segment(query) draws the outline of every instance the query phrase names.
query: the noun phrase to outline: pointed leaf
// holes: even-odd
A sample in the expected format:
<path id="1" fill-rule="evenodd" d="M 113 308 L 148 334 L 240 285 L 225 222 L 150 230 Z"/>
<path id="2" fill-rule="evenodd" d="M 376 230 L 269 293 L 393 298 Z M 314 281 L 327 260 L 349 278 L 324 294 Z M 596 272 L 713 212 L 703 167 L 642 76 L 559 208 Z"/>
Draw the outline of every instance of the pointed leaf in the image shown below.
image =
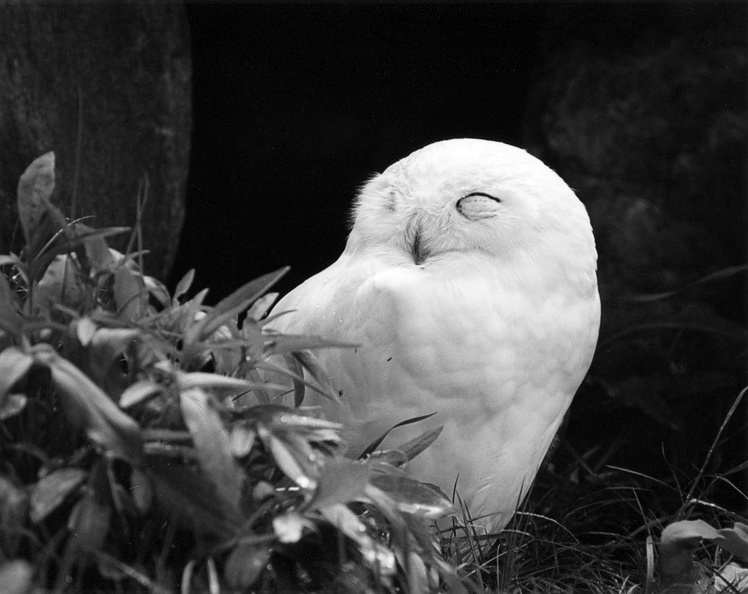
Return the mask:
<path id="1" fill-rule="evenodd" d="M 244 591 L 256 582 L 267 566 L 271 553 L 270 543 L 266 542 L 253 543 L 249 542 L 241 542 L 233 548 L 226 561 L 224 568 L 224 574 L 228 587 L 235 590 Z"/>
<path id="2" fill-rule="evenodd" d="M 340 400 L 338 395 L 331 385 L 326 373 L 319 364 L 310 351 L 298 351 L 291 354 L 316 381 L 317 385 L 311 383 L 307 384 L 320 394 L 339 404 Z"/>
<path id="3" fill-rule="evenodd" d="M 445 426 L 440 426 L 432 430 L 426 431 L 413 439 L 399 446 L 395 449 L 402 451 L 408 461 L 412 460 L 419 454 L 429 447 L 439 436 Z"/>
<path id="4" fill-rule="evenodd" d="M 191 388 L 180 392 L 180 404 L 184 421 L 192 436 L 198 460 L 203 471 L 211 480 L 220 494 L 237 513 L 243 485 L 244 474 L 232 455 L 229 437 L 217 411 L 211 406 L 208 394 L 197 388 Z"/>
<path id="5" fill-rule="evenodd" d="M 262 296 L 255 301 L 250 308 L 247 313 L 248 318 L 258 322 L 265 316 L 277 299 L 280 294 L 276 292 L 271 292 Z"/>
<path id="6" fill-rule="evenodd" d="M 36 591 L 33 585 L 34 568 L 28 563 L 22 560 L 12 560 L 0 563 L 0 582 L 3 586 L 3 590 L 4 594 L 30 594 Z"/>
<path id="7" fill-rule="evenodd" d="M 145 287 L 149 295 L 155 298 L 163 309 L 170 307 L 171 303 L 171 298 L 165 285 L 156 279 L 150 276 L 142 276 Z"/>
<path id="8" fill-rule="evenodd" d="M 17 191 L 17 203 L 20 221 L 27 244 L 30 244 L 40 217 L 45 208 L 45 203 L 49 201 L 55 187 L 55 152 L 48 152 L 34 160 L 27 168 L 19 179 Z"/>
<path id="9" fill-rule="evenodd" d="M 174 293 L 173 298 L 173 302 L 175 303 L 179 302 L 180 298 L 185 295 L 189 290 L 194 280 L 195 274 L 195 269 L 193 268 L 188 271 L 180 280 L 177 284 Z"/>
<path id="10" fill-rule="evenodd" d="M 267 356 L 312 349 L 327 348 L 354 348 L 360 345 L 336 341 L 328 340 L 318 336 L 306 335 L 299 335 L 280 334 L 276 335 L 266 336 L 266 340 L 263 351 Z"/>
<path id="11" fill-rule="evenodd" d="M 17 347 L 12 347 L 5 348 L 0 354 L 0 409 L 3 405 L 8 393 L 16 382 L 23 378 L 29 370 L 34 361 L 32 357 Z"/>
<path id="12" fill-rule="evenodd" d="M 95 322 L 90 317 L 85 317 L 80 319 L 79 319 L 75 325 L 75 333 L 81 346 L 85 347 L 89 345 L 93 336 L 97 329 Z"/>
<path id="13" fill-rule="evenodd" d="M 396 424 L 387 430 L 379 437 L 369 444 L 359 456 L 359 458 L 363 458 L 374 452 L 387 436 L 392 431 L 397 428 L 425 420 L 435 415 L 436 412 L 429 414 L 410 418 Z"/>
<path id="14" fill-rule="evenodd" d="M 385 492 L 396 504 L 400 511 L 430 518 L 437 518 L 454 511 L 452 504 L 437 488 L 429 484 L 420 482 L 409 477 L 396 474 L 381 474 L 372 476 L 371 485 Z"/>
<path id="15" fill-rule="evenodd" d="M 142 275 L 133 271 L 126 265 L 116 267 L 113 274 L 114 278 L 113 291 L 117 307 L 118 315 L 123 319 L 129 321 L 138 320 L 144 316 L 146 312 L 146 293 L 145 286 Z"/>
<path id="16" fill-rule="evenodd" d="M 151 483 L 147 475 L 137 468 L 133 467 L 130 476 L 130 485 L 133 501 L 136 507 L 141 513 L 145 513 L 150 508 L 153 498 L 153 491 Z"/>
<path id="17" fill-rule="evenodd" d="M 680 521 L 670 524 L 661 532 L 660 545 L 678 545 L 686 547 L 696 547 L 701 539 L 712 539 L 719 538 L 719 531 L 702 520 L 690 520 L 688 521 Z"/>
<path id="18" fill-rule="evenodd" d="M 355 501 L 364 496 L 366 487 L 370 477 L 370 468 L 365 464 L 341 457 L 336 457 L 327 461 L 322 468 L 319 478 L 318 486 L 310 505 L 310 509 L 321 509 L 327 506 Z"/>
<path id="19" fill-rule="evenodd" d="M 4 402 L 0 401 L 0 422 L 18 414 L 26 407 L 28 400 L 26 396 L 22 394 L 7 394 Z"/>
<path id="20" fill-rule="evenodd" d="M 744 560 L 748 560 L 748 532 L 744 524 L 736 523 L 733 528 L 724 529 L 718 530 L 721 538 L 715 541 L 719 545 L 730 553 Z"/>
<path id="21" fill-rule="evenodd" d="M 306 490 L 312 490 L 316 488 L 317 482 L 316 477 L 312 477 L 307 471 L 300 461 L 304 457 L 296 452 L 292 446 L 272 433 L 268 428 L 261 424 L 258 424 L 258 435 L 267 449 L 270 451 L 276 463 L 283 473 L 300 487 Z"/>
<path id="22" fill-rule="evenodd" d="M 210 388 L 236 390 L 248 390 L 257 386 L 251 382 L 237 378 L 228 377 L 217 374 L 204 372 L 193 372 L 189 373 L 177 373 L 176 378 L 181 390 L 196 388 Z M 263 383 L 259 386 L 264 389 L 277 390 L 283 391 L 287 388 L 283 386 Z"/>
<path id="23" fill-rule="evenodd" d="M 39 523 L 51 513 L 56 510 L 69 495 L 79 489 L 86 479 L 87 473 L 83 469 L 69 467 L 59 469 L 45 476 L 33 486 L 30 499 L 30 510 L 29 515 L 32 522 Z"/>
<path id="24" fill-rule="evenodd" d="M 232 423 L 230 437 L 230 448 L 233 455 L 237 458 L 242 458 L 248 455 L 254 445 L 257 435 L 256 431 L 243 422 Z"/>
<path id="25" fill-rule="evenodd" d="M 163 389 L 160 385 L 148 380 L 140 380 L 130 385 L 127 389 L 125 389 L 119 398 L 119 406 L 124 409 L 131 407 L 151 397 L 161 393 Z"/>
<path id="26" fill-rule="evenodd" d="M 287 366 L 291 373 L 289 374 L 292 380 L 294 397 L 294 407 L 298 408 L 302 405 L 305 397 L 307 382 L 303 380 L 304 376 L 304 371 L 301 362 L 291 353 L 284 354 L 284 359 Z"/>

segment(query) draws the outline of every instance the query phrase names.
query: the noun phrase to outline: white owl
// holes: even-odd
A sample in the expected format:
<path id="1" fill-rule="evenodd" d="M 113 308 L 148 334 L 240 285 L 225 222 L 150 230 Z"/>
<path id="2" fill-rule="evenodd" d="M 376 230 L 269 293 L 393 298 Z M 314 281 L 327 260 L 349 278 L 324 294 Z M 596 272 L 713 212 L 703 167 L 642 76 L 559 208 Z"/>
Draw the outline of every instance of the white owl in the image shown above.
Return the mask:
<path id="1" fill-rule="evenodd" d="M 451 494 L 455 487 L 479 525 L 496 531 L 506 524 L 529 488 L 566 411 L 591 362 L 598 335 L 600 308 L 596 277 L 596 250 L 588 214 L 574 193 L 556 173 L 522 149 L 497 142 L 475 139 L 452 139 L 428 145 L 391 166 L 365 184 L 356 201 L 353 226 L 344 252 L 335 263 L 297 287 L 276 305 L 274 312 L 291 311 L 273 321 L 272 328 L 285 333 L 312 335 L 362 345 L 355 349 L 322 349 L 315 354 L 341 396 L 343 407 L 323 402 L 329 415 L 346 423 L 351 456 L 356 454 L 394 424 L 412 417 L 437 413 L 426 421 L 395 430 L 385 443 L 400 443 L 440 424 L 445 428 L 438 439 L 408 465 L 412 475 Z"/>

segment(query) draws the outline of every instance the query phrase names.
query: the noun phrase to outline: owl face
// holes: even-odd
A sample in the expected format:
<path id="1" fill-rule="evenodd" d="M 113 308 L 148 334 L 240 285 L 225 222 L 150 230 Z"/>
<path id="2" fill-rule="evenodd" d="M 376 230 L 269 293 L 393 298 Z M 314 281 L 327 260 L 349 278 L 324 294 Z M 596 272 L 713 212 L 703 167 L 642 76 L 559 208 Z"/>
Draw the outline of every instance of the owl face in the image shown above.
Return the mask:
<path id="1" fill-rule="evenodd" d="M 457 252 L 479 253 L 504 260 L 522 256 L 537 259 L 567 253 L 572 257 L 579 253 L 585 254 L 594 261 L 596 257 L 589 219 L 583 205 L 561 178 L 541 162 L 521 149 L 497 142 L 473 139 L 456 139 L 435 143 L 417 151 L 391 166 L 364 186 L 357 202 L 352 238 L 371 246 L 388 247 L 408 255 L 416 266 L 424 266 L 435 259 Z"/>

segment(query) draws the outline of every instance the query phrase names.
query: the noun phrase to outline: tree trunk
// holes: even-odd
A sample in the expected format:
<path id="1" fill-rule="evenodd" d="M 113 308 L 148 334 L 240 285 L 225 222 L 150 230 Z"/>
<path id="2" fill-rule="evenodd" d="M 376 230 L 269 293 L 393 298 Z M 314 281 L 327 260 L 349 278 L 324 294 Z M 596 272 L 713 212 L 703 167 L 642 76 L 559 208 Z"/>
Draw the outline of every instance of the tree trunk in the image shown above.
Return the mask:
<path id="1" fill-rule="evenodd" d="M 147 272 L 164 280 L 175 257 L 183 219 L 191 132 L 191 62 L 188 26 L 182 5 L 149 1 L 119 4 L 24 2 L 0 4 L 0 253 L 19 252 L 23 241 L 16 210 L 16 188 L 19 176 L 36 156 L 53 149 L 57 158 L 57 188 L 52 200 L 69 217 L 93 216 L 88 225 L 97 226 L 136 226 L 139 198 L 148 198 L 141 216 L 142 248 L 151 251 L 145 258 Z M 113 241 L 113 246 L 124 250 L 128 236 Z"/>

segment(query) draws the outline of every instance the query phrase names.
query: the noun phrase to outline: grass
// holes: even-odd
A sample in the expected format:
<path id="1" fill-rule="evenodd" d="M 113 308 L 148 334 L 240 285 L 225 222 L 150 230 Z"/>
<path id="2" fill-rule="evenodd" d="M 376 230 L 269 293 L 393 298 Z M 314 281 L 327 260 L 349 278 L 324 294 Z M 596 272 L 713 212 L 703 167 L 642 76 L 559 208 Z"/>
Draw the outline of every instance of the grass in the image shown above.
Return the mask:
<path id="1" fill-rule="evenodd" d="M 311 409 L 277 406 L 274 397 L 291 386 L 297 407 L 311 388 L 336 399 L 312 353 L 327 343 L 314 337 L 281 336 L 264 328 L 274 297 L 268 291 L 284 269 L 254 279 L 213 306 L 206 305 L 206 290 L 193 291 L 191 272 L 170 293 L 162 283 L 143 274 L 137 223 L 125 255 L 110 249 L 107 241 L 127 229 L 96 229 L 68 219 L 52 205 L 54 157 L 47 154 L 33 162 L 19 182 L 19 209 L 26 246 L 20 254 L 0 255 L 0 584 L 10 592 L 429 592 L 587 592 L 740 591 L 719 581 L 721 575 L 740 573 L 733 560 L 748 558 L 748 529 L 738 511 L 748 508 L 741 481 L 746 469 L 744 457 L 729 454 L 745 436 L 739 398 L 726 408 L 714 407 L 720 422 L 696 425 L 710 440 L 695 439 L 683 465 L 684 449 L 670 447 L 693 429 L 677 412 L 697 394 L 722 402 L 734 389 L 735 348 L 725 355 L 724 339 L 745 348 L 740 329 L 668 294 L 647 300 L 648 317 L 624 315 L 607 329 L 597 358 L 554 455 L 540 473 L 529 498 L 504 532 L 485 537 L 468 528 L 469 511 L 404 473 L 400 466 L 435 438 L 434 431 L 404 446 L 402 452 L 373 452 L 367 460 L 353 461 L 340 455 L 341 428 Z M 644 354 L 646 366 L 620 355 L 632 352 Z M 648 456 L 630 465 L 632 446 Z M 710 340 L 688 338 L 694 332 L 706 332 Z"/>

